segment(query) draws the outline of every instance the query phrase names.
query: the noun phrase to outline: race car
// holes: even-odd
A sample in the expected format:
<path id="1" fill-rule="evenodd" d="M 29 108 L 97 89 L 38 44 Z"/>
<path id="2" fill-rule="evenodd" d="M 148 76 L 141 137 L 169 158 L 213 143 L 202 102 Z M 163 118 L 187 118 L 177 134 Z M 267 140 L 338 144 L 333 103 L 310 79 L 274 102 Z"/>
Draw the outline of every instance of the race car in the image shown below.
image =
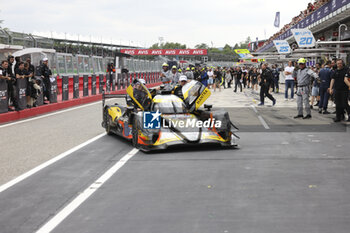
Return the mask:
<path id="1" fill-rule="evenodd" d="M 103 120 L 102 125 L 108 134 L 116 134 L 132 141 L 133 146 L 144 151 L 163 149 L 173 146 L 185 144 L 219 144 L 226 147 L 236 147 L 239 138 L 235 133 L 238 129 L 230 120 L 228 112 L 221 110 L 211 110 L 212 105 L 204 105 L 204 109 L 199 109 L 210 95 L 210 90 L 198 81 L 193 80 L 189 82 L 182 87 L 182 91 L 183 95 L 180 97 L 173 94 L 168 90 L 152 90 L 151 92 L 141 83 L 136 79 L 127 89 L 127 94 L 123 95 L 103 94 Z M 122 106 L 118 104 L 106 104 L 105 100 L 109 98 L 125 98 L 127 107 Z"/>

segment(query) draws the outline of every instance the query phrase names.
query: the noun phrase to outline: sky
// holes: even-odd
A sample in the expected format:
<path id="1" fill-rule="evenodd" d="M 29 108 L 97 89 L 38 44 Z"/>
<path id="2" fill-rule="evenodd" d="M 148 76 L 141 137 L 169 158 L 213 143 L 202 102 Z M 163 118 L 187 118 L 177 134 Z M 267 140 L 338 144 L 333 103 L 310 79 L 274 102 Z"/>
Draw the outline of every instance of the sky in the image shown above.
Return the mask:
<path id="1" fill-rule="evenodd" d="M 51 37 L 73 39 L 85 41 L 91 41 L 136 46 L 147 47 L 159 42 L 159 38 L 163 37 L 163 42 L 178 42 L 192 48 L 197 44 L 204 43 L 214 47 L 222 47 L 226 44 L 233 45 L 245 40 L 249 35 L 255 42 L 256 36 L 260 39 L 265 39 L 265 31 L 267 38 L 279 30 L 273 26 L 276 11 L 281 11 L 281 27 L 290 22 L 293 17 L 298 15 L 300 11 L 305 9 L 309 1 L 303 0 L 284 1 L 280 0 L 267 0 L 263 1 L 253 0 L 240 1 L 230 0 L 181 0 L 171 1 L 155 0 L 151 1 L 133 0 L 17 0 L 10 1 L 0 0 L 0 19 L 5 21 L 0 25 L 13 31 L 29 33 Z"/>

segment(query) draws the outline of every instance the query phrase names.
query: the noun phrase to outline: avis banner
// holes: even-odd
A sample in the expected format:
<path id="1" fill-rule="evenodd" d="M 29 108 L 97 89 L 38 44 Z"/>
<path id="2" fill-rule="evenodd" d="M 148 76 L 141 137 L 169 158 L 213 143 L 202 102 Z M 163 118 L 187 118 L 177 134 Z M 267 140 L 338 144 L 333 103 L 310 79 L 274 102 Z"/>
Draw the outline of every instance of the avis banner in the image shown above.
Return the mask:
<path id="1" fill-rule="evenodd" d="M 121 49 L 121 53 L 123 53 L 131 55 L 148 55 L 152 56 L 157 55 L 192 55 L 194 56 L 207 55 L 207 50 L 205 49 Z"/>

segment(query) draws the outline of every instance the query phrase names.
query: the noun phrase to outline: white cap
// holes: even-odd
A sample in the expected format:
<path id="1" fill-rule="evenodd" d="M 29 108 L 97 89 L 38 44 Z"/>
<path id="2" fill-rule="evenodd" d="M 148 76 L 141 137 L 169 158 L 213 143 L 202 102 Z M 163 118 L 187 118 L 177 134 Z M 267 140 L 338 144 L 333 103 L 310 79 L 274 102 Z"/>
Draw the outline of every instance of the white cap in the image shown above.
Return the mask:
<path id="1" fill-rule="evenodd" d="M 48 61 L 48 58 L 46 57 L 41 60 L 43 61 Z"/>
<path id="2" fill-rule="evenodd" d="M 187 76 L 183 75 L 181 75 L 179 79 L 179 81 L 187 81 Z"/>
<path id="3" fill-rule="evenodd" d="M 139 82 L 143 84 L 146 84 L 146 81 L 143 79 L 139 79 Z"/>

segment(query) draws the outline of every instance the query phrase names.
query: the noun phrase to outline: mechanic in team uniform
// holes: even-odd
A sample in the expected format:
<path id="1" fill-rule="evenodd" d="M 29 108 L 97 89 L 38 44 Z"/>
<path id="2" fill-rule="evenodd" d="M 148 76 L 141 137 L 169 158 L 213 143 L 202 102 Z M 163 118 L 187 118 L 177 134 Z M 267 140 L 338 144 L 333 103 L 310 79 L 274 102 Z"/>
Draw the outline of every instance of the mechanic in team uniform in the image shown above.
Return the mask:
<path id="1" fill-rule="evenodd" d="M 295 73 L 295 74 L 297 78 L 297 105 L 298 115 L 293 118 L 297 118 L 310 119 L 311 117 L 311 110 L 309 100 L 311 78 L 318 79 L 318 75 L 315 72 L 308 68 L 306 68 L 306 59 L 302 58 L 298 59 L 299 68 Z M 303 113 L 303 105 L 305 106 L 305 110 L 307 115 L 304 118 Z"/>
<path id="2" fill-rule="evenodd" d="M 188 80 L 193 80 L 194 78 L 193 72 L 191 71 L 190 67 L 187 67 L 186 70 L 185 74 Z"/>
<path id="3" fill-rule="evenodd" d="M 261 106 L 265 104 L 264 103 L 265 96 L 269 98 L 273 103 L 274 106 L 276 103 L 276 99 L 269 93 L 269 89 L 273 80 L 273 78 L 271 70 L 269 69 L 267 64 L 263 64 L 261 68 L 262 68 L 262 72 L 260 76 L 260 81 L 259 85 L 261 86 L 260 93 L 260 104 L 257 106 Z"/>
<path id="4" fill-rule="evenodd" d="M 176 66 L 174 66 L 176 65 L 172 66 L 171 72 L 169 76 L 170 76 L 171 84 L 175 85 L 177 84 L 179 80 L 180 74 L 178 71 Z"/>

